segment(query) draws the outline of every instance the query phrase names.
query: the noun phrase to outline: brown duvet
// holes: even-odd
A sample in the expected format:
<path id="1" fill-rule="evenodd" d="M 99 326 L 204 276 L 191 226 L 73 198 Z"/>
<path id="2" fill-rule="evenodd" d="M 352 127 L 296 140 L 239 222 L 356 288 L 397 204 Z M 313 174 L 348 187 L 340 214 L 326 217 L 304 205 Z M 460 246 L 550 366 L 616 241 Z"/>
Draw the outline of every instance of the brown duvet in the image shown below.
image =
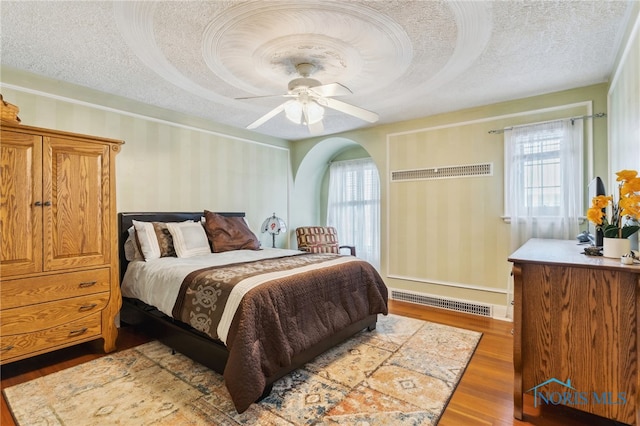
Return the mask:
<path id="1" fill-rule="evenodd" d="M 229 355 L 224 374 L 225 382 L 237 411 L 242 413 L 263 394 L 267 380 L 282 368 L 291 365 L 294 356 L 351 324 L 361 320 L 372 314 L 387 314 L 387 287 L 372 265 L 356 258 L 341 258 L 347 262 L 328 265 L 340 256 L 329 254 L 306 254 L 233 265 L 242 273 L 234 272 L 228 265 L 195 271 L 185 278 L 173 312 L 175 317 L 214 338 L 218 338 L 216 329 L 225 303 L 231 289 L 245 278 L 265 273 L 305 267 L 307 271 L 269 280 L 248 291 L 239 304 L 229 328 L 226 343 Z M 321 269 L 310 269 L 309 265 L 318 265 Z"/>

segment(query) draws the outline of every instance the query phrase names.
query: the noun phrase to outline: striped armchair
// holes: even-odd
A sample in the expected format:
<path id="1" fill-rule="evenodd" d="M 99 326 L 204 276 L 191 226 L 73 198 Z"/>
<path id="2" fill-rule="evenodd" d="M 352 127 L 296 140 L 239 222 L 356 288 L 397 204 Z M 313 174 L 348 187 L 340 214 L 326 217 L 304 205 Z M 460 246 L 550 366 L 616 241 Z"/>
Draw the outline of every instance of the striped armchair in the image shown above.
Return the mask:
<path id="1" fill-rule="evenodd" d="M 300 250 L 312 253 L 333 253 L 340 254 L 340 249 L 349 249 L 351 255 L 356 257 L 356 250 L 354 246 L 340 245 L 339 246 L 337 232 L 334 227 L 305 226 L 296 228 L 296 233 L 298 248 Z"/>

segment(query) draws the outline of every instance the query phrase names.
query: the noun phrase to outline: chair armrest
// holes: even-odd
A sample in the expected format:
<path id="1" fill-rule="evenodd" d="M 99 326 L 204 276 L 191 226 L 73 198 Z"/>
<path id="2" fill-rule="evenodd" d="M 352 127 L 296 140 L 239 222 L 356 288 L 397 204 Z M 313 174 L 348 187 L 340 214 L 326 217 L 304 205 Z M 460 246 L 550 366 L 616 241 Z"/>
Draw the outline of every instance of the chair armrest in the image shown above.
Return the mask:
<path id="1" fill-rule="evenodd" d="M 338 249 L 348 248 L 350 250 L 350 254 L 353 256 L 356 256 L 356 250 L 355 246 L 343 245 L 338 247 L 340 248 Z"/>

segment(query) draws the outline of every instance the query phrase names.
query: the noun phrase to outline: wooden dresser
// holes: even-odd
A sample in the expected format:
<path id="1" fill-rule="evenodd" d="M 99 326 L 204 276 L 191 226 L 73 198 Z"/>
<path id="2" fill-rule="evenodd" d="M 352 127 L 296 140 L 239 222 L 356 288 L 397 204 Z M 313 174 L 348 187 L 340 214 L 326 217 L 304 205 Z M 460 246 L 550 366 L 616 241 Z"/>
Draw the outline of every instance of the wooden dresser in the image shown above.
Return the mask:
<path id="1" fill-rule="evenodd" d="M 120 150 L 122 141 L 87 136 L 26 126 L 2 120 L 0 129 L 0 364 L 14 361 L 86 341 L 103 338 L 105 352 L 114 351 L 117 334 L 115 318 L 122 304 L 119 284 L 115 184 L 115 156 Z"/>
<path id="2" fill-rule="evenodd" d="M 640 381 L 638 371 L 640 288 L 640 265 L 622 265 L 619 259 L 586 256 L 582 253 L 584 246 L 577 245 L 575 241 L 532 239 L 510 256 L 509 261 L 513 262 L 514 288 L 514 365 L 515 369 L 514 416 L 522 420 L 524 394 L 532 395 L 534 404 L 560 404 L 628 424 L 640 425 Z"/>

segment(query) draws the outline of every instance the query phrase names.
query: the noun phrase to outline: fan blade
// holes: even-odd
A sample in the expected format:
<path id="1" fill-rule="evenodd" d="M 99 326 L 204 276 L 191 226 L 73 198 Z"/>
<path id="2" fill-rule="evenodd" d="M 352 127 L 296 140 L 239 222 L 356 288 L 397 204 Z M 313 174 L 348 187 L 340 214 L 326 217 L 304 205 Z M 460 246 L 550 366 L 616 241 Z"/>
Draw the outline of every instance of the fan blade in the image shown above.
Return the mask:
<path id="1" fill-rule="evenodd" d="M 379 118 L 378 114 L 356 106 L 340 101 L 330 98 L 320 98 L 316 101 L 320 104 L 336 110 L 353 116 L 361 119 L 368 122 L 372 123 L 377 122 Z"/>
<path id="2" fill-rule="evenodd" d="M 279 95 L 267 95 L 259 96 L 239 97 L 233 99 L 235 100 L 240 100 L 259 99 L 266 98 L 285 97 L 293 97 L 293 95 L 287 94 L 281 94 Z"/>
<path id="3" fill-rule="evenodd" d="M 302 122 L 306 124 L 309 123 L 308 104 L 304 103 L 302 105 Z"/>
<path id="4" fill-rule="evenodd" d="M 283 111 L 288 104 L 296 101 L 290 100 L 283 103 L 258 119 L 246 127 L 248 129 L 254 129 L 258 127 L 278 114 Z"/>
<path id="5" fill-rule="evenodd" d="M 309 132 L 312 134 L 319 134 L 323 132 L 324 128 L 322 120 L 318 121 L 318 122 L 311 124 L 308 125 Z"/>
<path id="6" fill-rule="evenodd" d="M 309 108 L 308 104 L 303 104 L 302 108 L 303 118 L 304 123 L 308 123 L 307 124 L 310 134 L 317 134 L 321 133 L 324 129 L 322 122 L 322 119 L 313 123 L 310 123 Z"/>
<path id="7" fill-rule="evenodd" d="M 324 85 L 311 87 L 307 90 L 318 96 L 324 97 L 337 96 L 348 95 L 353 93 L 350 89 L 343 85 L 339 83 L 332 83 Z"/>

